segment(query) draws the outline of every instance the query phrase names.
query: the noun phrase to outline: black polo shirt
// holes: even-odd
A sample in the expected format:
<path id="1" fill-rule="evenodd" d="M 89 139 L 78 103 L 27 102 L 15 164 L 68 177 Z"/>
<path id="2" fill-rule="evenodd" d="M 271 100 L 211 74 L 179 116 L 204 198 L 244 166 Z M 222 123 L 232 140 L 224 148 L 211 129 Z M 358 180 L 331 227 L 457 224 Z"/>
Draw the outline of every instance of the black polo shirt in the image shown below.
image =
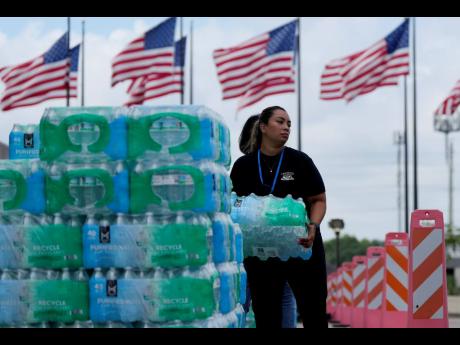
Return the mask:
<path id="1" fill-rule="evenodd" d="M 282 160 L 276 184 L 272 195 L 279 197 L 285 197 L 290 193 L 294 199 L 303 198 L 308 212 L 310 207 L 307 202 L 307 198 L 325 192 L 325 188 L 321 175 L 312 160 L 307 154 L 289 147 L 285 147 L 283 160 Z M 262 184 L 259 175 L 258 156 L 257 151 L 241 157 L 236 160 L 231 171 L 231 178 L 233 186 L 233 191 L 239 196 L 246 196 L 253 193 L 259 196 L 264 196 L 269 195 L 281 155 L 281 153 L 275 156 L 267 156 L 261 153 L 260 162 L 262 175 L 264 184 Z"/>

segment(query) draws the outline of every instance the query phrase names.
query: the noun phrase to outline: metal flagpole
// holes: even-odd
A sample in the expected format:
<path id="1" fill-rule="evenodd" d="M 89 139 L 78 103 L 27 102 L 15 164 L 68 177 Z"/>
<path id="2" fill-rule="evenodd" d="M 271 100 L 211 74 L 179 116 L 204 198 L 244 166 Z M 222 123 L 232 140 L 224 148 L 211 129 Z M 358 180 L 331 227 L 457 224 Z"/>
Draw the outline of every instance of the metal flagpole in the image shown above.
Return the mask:
<path id="1" fill-rule="evenodd" d="M 183 70 L 184 70 L 183 66 L 180 67 L 181 71 L 180 77 L 181 93 L 181 105 L 185 104 L 184 103 L 184 93 Z M 183 36 L 183 17 L 180 17 L 180 37 L 182 40 Z"/>
<path id="2" fill-rule="evenodd" d="M 449 178 L 449 227 L 451 231 L 454 231 L 453 208 L 453 192 L 454 188 L 453 183 L 454 161 L 453 162 L 454 156 L 454 149 L 452 141 L 451 141 L 448 146 L 448 151 L 449 149 L 448 156 Z"/>
<path id="3" fill-rule="evenodd" d="M 85 67 L 84 69 L 85 55 L 85 20 L 83 20 L 82 23 L 82 41 L 81 45 L 82 51 L 81 55 L 82 59 L 82 64 L 81 83 L 81 106 L 83 106 L 85 105 L 84 96 L 85 96 L 84 87 Z"/>
<path id="4" fill-rule="evenodd" d="M 190 24 L 190 104 L 193 104 L 193 19 Z"/>
<path id="5" fill-rule="evenodd" d="M 409 231 L 409 203 L 408 182 L 408 144 L 407 135 L 408 113 L 407 90 L 407 78 L 408 77 L 404 76 L 404 162 L 405 196 L 405 232 L 408 233 Z"/>
<path id="6" fill-rule="evenodd" d="M 449 161 L 449 141 L 448 136 L 449 132 L 447 132 L 449 131 L 445 132 L 445 154 L 446 162 L 448 165 Z"/>
<path id="7" fill-rule="evenodd" d="M 413 17 L 413 122 L 414 122 L 413 126 L 414 139 L 413 137 L 414 143 L 414 156 L 413 160 L 414 168 L 414 202 L 413 209 L 416 210 L 418 209 L 418 192 L 417 169 L 417 111 L 417 105 L 416 82 L 416 35 L 415 30 L 416 28 L 415 17 Z"/>
<path id="8" fill-rule="evenodd" d="M 301 87 L 301 72 L 300 41 L 300 17 L 298 17 L 297 22 L 297 55 L 297 72 L 298 86 L 297 90 L 298 104 L 298 146 L 300 152 L 302 150 L 301 141 Z"/>
<path id="9" fill-rule="evenodd" d="M 66 106 L 69 107 L 70 103 L 70 76 L 69 71 L 70 73 L 70 68 L 68 68 L 67 73 L 67 79 L 66 84 L 67 82 L 66 95 Z M 67 55 L 69 56 L 70 50 L 70 25 L 71 25 L 70 21 L 70 17 L 68 17 L 67 20 L 68 39 L 67 51 Z"/>
<path id="10" fill-rule="evenodd" d="M 397 198 L 398 220 L 398 231 L 401 231 L 402 227 L 402 223 L 401 190 L 401 146 L 404 145 L 404 134 L 398 131 L 397 130 L 394 134 L 394 144 L 397 145 Z"/>

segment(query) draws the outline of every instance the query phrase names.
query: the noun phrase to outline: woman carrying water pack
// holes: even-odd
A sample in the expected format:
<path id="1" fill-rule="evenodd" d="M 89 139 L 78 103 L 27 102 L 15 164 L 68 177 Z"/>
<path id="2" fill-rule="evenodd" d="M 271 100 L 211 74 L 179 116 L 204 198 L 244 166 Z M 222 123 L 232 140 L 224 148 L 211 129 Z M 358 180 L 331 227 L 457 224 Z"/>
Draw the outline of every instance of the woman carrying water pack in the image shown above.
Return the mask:
<path id="1" fill-rule="evenodd" d="M 231 174 L 234 192 L 239 196 L 246 196 L 252 193 L 261 196 L 272 195 L 283 198 L 290 194 L 295 198 L 303 198 L 310 221 L 306 228 L 306 236 L 298 240 L 298 244 L 313 249 L 311 258 L 307 261 L 300 258 L 289 258 L 286 262 L 276 258 L 270 258 L 265 261 L 253 256 L 245 258 L 244 263 L 247 274 L 253 309 L 257 328 L 281 328 L 283 323 L 282 300 L 287 282 L 292 290 L 304 328 L 320 327 L 327 328 L 326 304 L 327 290 L 327 279 L 324 249 L 320 231 L 320 224 L 326 212 L 326 198 L 323 180 L 311 158 L 303 152 L 284 146 L 289 138 L 291 122 L 288 114 L 283 108 L 276 106 L 264 109 L 252 126 L 250 118 L 244 127 L 240 137 L 240 148 L 245 154 L 234 163 Z"/>

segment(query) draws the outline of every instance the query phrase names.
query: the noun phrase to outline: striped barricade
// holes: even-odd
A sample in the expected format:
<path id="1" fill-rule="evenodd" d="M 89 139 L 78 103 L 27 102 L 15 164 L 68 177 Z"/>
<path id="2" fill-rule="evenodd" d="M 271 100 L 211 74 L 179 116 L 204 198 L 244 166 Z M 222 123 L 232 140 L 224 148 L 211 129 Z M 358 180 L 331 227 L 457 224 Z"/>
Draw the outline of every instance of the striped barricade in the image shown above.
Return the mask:
<path id="1" fill-rule="evenodd" d="M 367 256 L 354 256 L 352 260 L 354 266 L 353 271 L 353 279 L 352 283 L 353 295 L 353 301 L 352 316 L 351 327 L 356 328 L 364 328 L 364 318 L 365 296 L 366 273 L 367 267 Z"/>
<path id="2" fill-rule="evenodd" d="M 407 233 L 386 233 L 385 244 L 385 259 L 384 282 L 384 291 L 383 298 L 384 304 L 382 308 L 382 328 L 406 328 L 408 317 L 408 292 L 409 246 L 409 239 Z"/>
<path id="3" fill-rule="evenodd" d="M 409 294 L 408 317 L 408 327 L 413 328 L 448 328 L 448 322 L 446 270 L 446 264 L 443 213 L 437 210 L 417 210 L 412 212 L 411 219 L 409 249 Z"/>
<path id="4" fill-rule="evenodd" d="M 343 296 L 342 292 L 343 284 L 342 285 L 343 279 L 342 275 L 343 269 L 342 265 L 337 269 L 336 274 L 336 308 L 333 314 L 332 319 L 337 322 L 340 322 L 342 314 L 343 300 Z"/>
<path id="5" fill-rule="evenodd" d="M 327 277 L 327 291 L 326 306 L 326 310 L 327 314 L 331 315 L 332 313 L 332 274 L 329 274 Z"/>
<path id="6" fill-rule="evenodd" d="M 329 274 L 327 284 L 328 282 L 328 287 L 327 308 L 327 312 L 330 316 L 332 320 L 333 316 L 336 306 L 336 272 L 332 272 L 334 273 Z"/>
<path id="7" fill-rule="evenodd" d="M 351 325 L 352 307 L 353 300 L 352 289 L 352 285 L 353 263 L 351 262 L 344 262 L 342 265 L 343 269 L 342 274 L 342 296 L 343 302 L 340 322 L 344 325 Z"/>
<path id="8" fill-rule="evenodd" d="M 365 314 L 365 327 L 370 328 L 377 328 L 381 327 L 381 311 L 383 296 L 384 261 L 384 257 L 385 251 L 383 247 L 369 247 L 367 250 L 367 259 L 366 282 L 366 291 Z"/>
<path id="9" fill-rule="evenodd" d="M 334 314 L 336 310 L 337 306 L 337 272 L 333 272 L 331 275 L 331 319 Z"/>

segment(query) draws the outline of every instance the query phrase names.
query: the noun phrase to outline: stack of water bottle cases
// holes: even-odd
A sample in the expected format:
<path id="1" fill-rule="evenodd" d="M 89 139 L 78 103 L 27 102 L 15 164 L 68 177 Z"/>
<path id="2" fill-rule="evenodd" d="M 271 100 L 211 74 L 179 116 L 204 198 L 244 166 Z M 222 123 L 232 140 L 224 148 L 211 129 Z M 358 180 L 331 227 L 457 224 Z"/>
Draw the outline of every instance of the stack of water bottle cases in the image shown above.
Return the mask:
<path id="1" fill-rule="evenodd" d="M 39 159 L 13 159 L 0 161 L 0 326 L 7 327 L 212 327 L 230 328 L 243 326 L 246 277 L 243 265 L 243 243 L 241 229 L 230 219 L 231 187 L 228 171 L 230 163 L 230 133 L 218 114 L 203 106 L 175 106 L 171 107 L 129 107 L 48 108 L 42 117 L 39 127 L 40 150 Z M 34 147 L 35 133 L 11 133 L 24 139 L 22 144 Z"/>

